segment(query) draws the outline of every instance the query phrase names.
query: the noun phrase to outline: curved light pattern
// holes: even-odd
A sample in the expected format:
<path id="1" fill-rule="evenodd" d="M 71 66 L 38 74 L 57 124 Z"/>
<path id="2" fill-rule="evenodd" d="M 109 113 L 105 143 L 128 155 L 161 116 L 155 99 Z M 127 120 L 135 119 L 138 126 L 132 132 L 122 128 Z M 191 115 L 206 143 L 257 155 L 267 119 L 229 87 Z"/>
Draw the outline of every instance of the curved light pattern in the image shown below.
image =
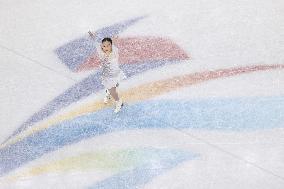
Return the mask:
<path id="1" fill-rule="evenodd" d="M 209 80 L 233 76 L 257 71 L 269 70 L 278 69 L 283 69 L 284 67 L 283 65 L 256 65 L 258 66 L 236 67 L 238 68 L 221 69 L 213 71 L 209 71 L 191 74 L 187 74 L 182 76 L 177 76 L 169 79 L 143 84 L 131 89 L 121 93 L 122 98 L 127 99 L 127 102 L 132 103 L 145 100 L 150 99 L 156 96 L 164 94 L 168 92 L 176 90 L 179 88 L 188 86 L 208 81 Z M 47 128 L 55 124 L 65 120 L 71 119 L 78 116 L 88 113 L 94 112 L 104 108 L 109 107 L 100 101 L 85 105 L 81 107 L 76 110 L 74 110 L 50 120 L 45 124 L 36 125 L 32 128 L 25 131 L 19 135 L 16 136 L 2 145 L 1 148 L 14 143 L 34 133 Z"/>
<path id="2" fill-rule="evenodd" d="M 75 156 L 69 157 L 54 161 L 44 164 L 35 166 L 21 173 L 11 176 L 9 176 L 8 180 L 15 181 L 19 179 L 42 175 L 44 174 L 53 173 L 62 174 L 71 172 L 90 171 L 107 171 L 113 174 L 122 173 L 122 172 L 132 170 L 133 174 L 135 174 L 133 170 L 141 167 L 145 169 L 145 165 L 151 169 L 162 169 L 165 171 L 166 162 L 172 166 L 183 161 L 187 160 L 192 159 L 197 156 L 191 153 L 179 150 L 167 149 L 145 148 L 133 148 L 135 149 L 128 148 L 130 149 L 114 150 L 100 150 L 102 151 L 83 153 Z"/>
<path id="3" fill-rule="evenodd" d="M 32 126 L 36 123 L 43 120 L 51 115 L 56 112 L 68 106 L 73 103 L 85 98 L 92 94 L 97 92 L 100 90 L 105 89 L 101 83 L 101 73 L 97 72 L 98 73 L 92 74 L 80 82 L 71 87 L 61 94 L 52 100 L 36 113 L 34 114 L 17 129 L 13 133 L 10 137 L 3 142 L 5 143 L 14 136 Z M 153 69 L 169 64 L 173 64 L 180 63 L 177 61 L 154 61 L 150 62 L 133 64 L 125 64 L 121 66 L 122 70 L 125 72 L 127 77 L 130 78 L 135 75 L 140 74 L 148 70 Z"/>
<path id="4" fill-rule="evenodd" d="M 128 79 L 135 75 L 142 73 L 148 70 L 156 68 L 169 64 L 175 64 L 181 61 L 189 58 L 186 53 L 173 42 L 171 40 L 159 38 L 152 38 L 134 39 L 130 38 L 125 41 L 121 40 L 118 44 L 122 50 L 121 54 L 122 56 L 120 61 L 126 61 L 121 66 L 121 68 L 124 72 Z M 68 106 L 73 103 L 101 90 L 104 88 L 101 82 L 101 72 L 96 72 L 98 73 L 92 74 L 80 82 L 71 87 L 44 106 L 43 108 L 34 114 L 25 122 L 10 136 L 4 142 L 4 143 L 17 134 L 21 132 L 31 126 L 35 123 L 40 121 L 46 118 L 51 115 L 55 112 L 60 110 Z M 84 69 L 84 66 L 93 66 L 97 64 L 98 59 L 89 59 L 89 63 L 78 69 Z M 85 46 L 79 47 L 84 50 Z M 138 44 L 130 46 L 135 42 Z M 70 53 L 68 50 L 66 56 Z M 163 49 L 163 52 L 159 51 Z"/>
<path id="5" fill-rule="evenodd" d="M 116 189 L 131 189 L 139 187 L 144 185 L 151 181 L 154 177 L 158 176 L 166 171 L 175 167 L 179 164 L 183 162 L 196 157 L 196 155 L 190 155 L 188 152 L 187 154 L 183 152 L 175 150 L 176 151 L 168 151 L 172 153 L 168 153 L 166 157 L 164 154 L 160 153 L 158 160 L 153 159 L 149 161 L 143 165 L 131 170 L 127 170 L 114 175 L 102 181 L 96 183 L 88 188 L 91 189 L 106 189 L 113 188 L 114 185 Z M 162 159 L 161 160 L 162 156 L 167 158 Z"/>
<path id="6" fill-rule="evenodd" d="M 76 71 L 78 67 L 88 59 L 90 55 L 91 55 L 97 50 L 93 41 L 90 37 L 86 36 L 72 41 L 56 49 L 55 51 L 61 61 L 72 71 Z M 140 20 L 145 18 L 147 16 L 140 16 L 142 17 L 138 17 L 117 23 L 100 29 L 96 31 L 97 39 L 99 41 L 104 37 L 106 36 L 111 37 L 117 35 L 125 30 L 132 25 L 136 23 Z"/>
<path id="7" fill-rule="evenodd" d="M 7 146 L 0 150 L 0 175 L 3 175 L 47 153 L 57 150 L 63 146 L 72 144 L 88 138 L 119 131 L 134 129 L 167 129 L 174 128 L 183 129 L 187 128 L 223 130 L 233 130 L 240 131 L 248 129 L 274 128 L 283 127 L 284 115 L 283 117 L 284 105 L 283 97 L 269 97 L 271 98 L 227 99 L 212 99 L 200 101 L 185 101 L 171 100 L 147 101 L 129 106 L 125 107 L 119 116 L 113 113 L 111 108 L 107 108 L 93 113 L 83 115 L 70 120 L 65 121 L 29 136 L 14 144 Z"/>
<path id="8" fill-rule="evenodd" d="M 131 38 L 118 38 L 115 44 L 119 50 L 119 64 L 133 64 L 156 61 L 168 61 L 185 60 L 190 58 L 179 46 L 169 39 L 154 37 L 133 37 Z M 99 66 L 99 58 L 96 52 L 82 64 L 77 68 L 77 72 L 94 69 Z"/>
<path id="9" fill-rule="evenodd" d="M 35 123 L 44 119 L 51 115 L 55 112 L 73 103 L 94 93 L 103 88 L 102 84 L 100 82 L 100 73 L 96 73 L 91 75 L 80 82 L 71 87 L 44 106 L 43 108 L 34 114 L 9 136 L 4 142 L 4 143 L 14 136 L 27 128 L 31 126 Z M 70 70 L 74 71 L 96 51 L 94 41 L 88 37 L 84 37 L 70 42 L 56 49 L 55 52 L 59 58 Z M 96 31 L 97 40 L 99 40 L 105 36 L 112 36 L 116 35 L 125 30 L 130 26 L 134 24 L 147 16 L 141 16 L 131 19 L 105 27 Z M 140 69 L 135 69 L 138 71 L 133 74 L 139 73 Z"/>

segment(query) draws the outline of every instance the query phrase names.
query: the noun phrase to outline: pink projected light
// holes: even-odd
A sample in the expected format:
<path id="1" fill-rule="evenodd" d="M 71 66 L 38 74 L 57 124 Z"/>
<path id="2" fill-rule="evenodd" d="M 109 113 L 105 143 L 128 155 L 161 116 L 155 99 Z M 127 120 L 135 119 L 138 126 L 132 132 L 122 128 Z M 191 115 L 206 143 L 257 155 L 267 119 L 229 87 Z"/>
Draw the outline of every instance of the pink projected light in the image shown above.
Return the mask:
<path id="1" fill-rule="evenodd" d="M 179 46 L 169 39 L 154 37 L 135 37 L 131 38 L 120 38 L 113 42 L 118 47 L 119 51 L 119 64 L 128 64 L 148 62 L 155 61 L 166 60 L 170 61 L 173 60 L 185 60 L 190 59 L 186 52 L 179 47 Z M 99 66 L 99 59 L 96 52 L 82 64 L 78 67 L 76 71 L 78 72 L 95 69 Z"/>

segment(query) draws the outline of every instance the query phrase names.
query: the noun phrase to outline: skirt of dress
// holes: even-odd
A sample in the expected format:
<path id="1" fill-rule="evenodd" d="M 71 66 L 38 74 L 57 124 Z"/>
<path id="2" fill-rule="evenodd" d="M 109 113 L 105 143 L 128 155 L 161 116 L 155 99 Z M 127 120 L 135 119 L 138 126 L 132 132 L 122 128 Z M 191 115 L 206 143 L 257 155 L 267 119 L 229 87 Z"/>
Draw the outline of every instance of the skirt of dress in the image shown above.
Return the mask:
<path id="1" fill-rule="evenodd" d="M 125 79 L 126 77 L 122 70 L 121 70 L 116 74 L 115 74 L 112 76 L 104 76 L 103 74 L 102 79 L 102 83 L 106 89 L 111 89 L 112 87 L 116 87 L 117 85 L 118 84 L 119 84 L 121 80 Z"/>

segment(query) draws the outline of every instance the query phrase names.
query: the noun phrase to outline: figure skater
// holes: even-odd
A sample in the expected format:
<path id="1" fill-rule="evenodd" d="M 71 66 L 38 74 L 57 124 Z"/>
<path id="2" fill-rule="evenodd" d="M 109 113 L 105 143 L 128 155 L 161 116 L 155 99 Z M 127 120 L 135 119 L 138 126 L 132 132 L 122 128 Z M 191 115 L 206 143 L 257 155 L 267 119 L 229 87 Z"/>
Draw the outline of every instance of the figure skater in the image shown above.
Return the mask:
<path id="1" fill-rule="evenodd" d="M 125 76 L 124 72 L 119 68 L 118 57 L 119 59 L 118 48 L 113 45 L 113 39 L 107 37 L 102 39 L 101 44 L 99 44 L 96 38 L 95 34 L 90 31 L 88 32 L 90 36 L 90 37 L 94 39 L 96 46 L 97 51 L 100 62 L 100 66 L 102 70 L 102 77 L 101 75 L 102 83 L 106 90 L 106 94 L 104 98 L 104 103 L 108 103 L 111 97 L 115 100 L 115 108 L 114 112 L 117 113 L 120 111 L 123 105 L 122 99 L 118 97 L 117 87 L 119 86 L 119 82 L 126 77 Z"/>

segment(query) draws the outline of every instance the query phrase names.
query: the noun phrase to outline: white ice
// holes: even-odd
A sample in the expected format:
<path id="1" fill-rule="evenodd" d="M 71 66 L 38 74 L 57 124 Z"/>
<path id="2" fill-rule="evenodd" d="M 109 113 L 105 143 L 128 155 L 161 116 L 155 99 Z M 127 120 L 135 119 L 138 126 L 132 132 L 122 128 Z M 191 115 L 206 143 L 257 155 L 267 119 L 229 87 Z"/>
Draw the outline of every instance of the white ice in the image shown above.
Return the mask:
<path id="1" fill-rule="evenodd" d="M 157 70 L 151 70 L 123 82 L 120 90 L 126 90 L 141 84 L 180 75 L 212 70 L 255 65 L 284 65 L 284 0 L 134 0 L 86 0 L 82 1 L 72 0 L 0 0 L 0 143 L 4 140 L 34 113 L 54 98 L 87 76 L 92 72 L 72 73 L 57 57 L 54 50 L 65 43 L 87 34 L 88 29 L 95 30 L 125 20 L 140 16 L 149 15 L 119 35 L 123 37 L 140 36 L 153 36 L 170 38 L 189 54 L 190 59 L 176 65 L 168 65 Z M 199 154 L 198 158 L 183 163 L 155 177 L 139 188 L 152 189 L 206 189 L 213 188 L 284 189 L 284 122 L 282 128 L 262 129 L 242 132 L 236 131 L 221 131 L 187 129 L 179 130 L 172 129 L 158 130 L 146 129 L 116 132 L 95 138 L 90 138 L 46 154 L 5 175 L 0 178 L 0 188 L 86 188 L 113 174 L 108 172 L 88 171 L 52 173 L 10 181 L 10 176 L 20 174 L 31 167 L 85 152 L 100 150 L 144 147 L 180 149 Z M 283 96 L 284 94 L 284 69 L 257 72 L 212 80 L 157 96 L 152 99 L 196 99 Z M 85 103 L 102 98 L 103 92 L 93 95 L 61 111 L 63 112 Z M 281 113 L 284 117 L 284 106 Z"/>

